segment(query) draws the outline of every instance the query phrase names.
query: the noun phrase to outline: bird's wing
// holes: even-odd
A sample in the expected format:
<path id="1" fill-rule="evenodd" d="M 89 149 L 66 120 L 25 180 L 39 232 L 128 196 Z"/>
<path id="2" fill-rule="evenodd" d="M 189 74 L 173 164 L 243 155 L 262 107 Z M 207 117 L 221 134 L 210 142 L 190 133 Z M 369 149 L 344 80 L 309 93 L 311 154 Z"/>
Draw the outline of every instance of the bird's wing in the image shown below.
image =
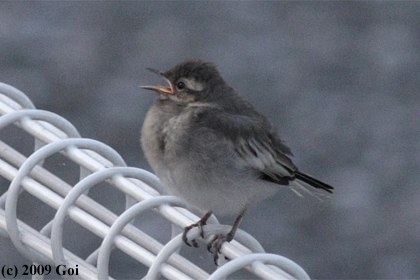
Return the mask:
<path id="1" fill-rule="evenodd" d="M 262 133 L 254 136 L 242 137 L 235 140 L 235 150 L 242 162 L 246 167 L 255 169 L 261 172 L 261 178 L 266 180 L 283 184 L 287 184 L 289 180 L 294 178 L 294 173 L 296 168 L 288 157 L 280 150 L 276 146 L 277 143 L 273 143 L 273 139 L 261 132 Z"/>
<path id="2" fill-rule="evenodd" d="M 289 181 L 294 179 L 297 169 L 290 159 L 286 154 L 291 154 L 290 149 L 281 142 L 274 132 L 269 121 L 261 115 L 251 116 L 232 114 L 216 108 L 200 108 L 195 115 L 195 123 L 201 127 L 207 127 L 220 137 L 232 142 L 235 152 L 240 160 L 244 167 L 259 172 L 262 179 L 283 185 L 287 185 Z M 216 112 L 211 110 L 218 110 Z"/>
<path id="3" fill-rule="evenodd" d="M 305 173 L 299 171 L 288 156 L 291 155 L 290 149 L 284 145 L 273 130 L 271 124 L 264 116 L 256 114 L 252 117 L 245 115 L 232 114 L 216 108 L 208 107 L 203 107 L 196 111 L 193 118 L 196 126 L 209 128 L 217 137 L 231 142 L 235 152 L 245 168 L 252 170 L 258 173 L 261 179 L 281 185 L 287 185 L 296 193 L 301 197 L 301 193 L 308 193 L 320 199 L 325 195 L 316 190 L 322 190 L 332 194 L 333 187 Z M 211 110 L 218 110 L 217 112 Z"/>

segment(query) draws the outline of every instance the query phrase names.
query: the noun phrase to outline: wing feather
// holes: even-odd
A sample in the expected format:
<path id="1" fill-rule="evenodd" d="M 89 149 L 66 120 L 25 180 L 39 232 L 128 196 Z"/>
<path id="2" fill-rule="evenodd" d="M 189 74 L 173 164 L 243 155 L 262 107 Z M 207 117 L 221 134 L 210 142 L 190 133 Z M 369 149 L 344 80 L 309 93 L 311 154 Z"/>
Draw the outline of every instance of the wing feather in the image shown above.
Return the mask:
<path id="1" fill-rule="evenodd" d="M 287 166 L 288 162 L 284 164 L 278 159 L 274 149 L 273 148 L 269 149 L 265 148 L 261 142 L 254 138 L 250 138 L 248 139 L 241 139 L 235 149 L 239 157 L 246 168 L 250 168 L 255 169 L 264 174 L 268 176 L 274 180 L 278 180 L 280 176 L 281 177 L 294 178 L 294 173 L 293 175 L 294 170 Z"/>
<path id="2" fill-rule="evenodd" d="M 286 184 L 289 180 L 294 178 L 294 173 L 297 169 L 290 159 L 287 155 L 290 154 L 290 149 L 281 142 L 274 132 L 271 124 L 263 115 L 251 116 L 233 114 L 217 108 L 200 106 L 196 108 L 196 112 L 195 117 L 197 125 L 206 127 L 211 129 L 221 137 L 232 142 L 237 155 L 244 167 L 261 173 L 261 178 L 280 184 Z M 217 110 L 217 113 L 210 111 Z"/>
<path id="3" fill-rule="evenodd" d="M 278 137 L 271 124 L 267 118 L 249 107 L 246 115 L 235 113 L 219 108 L 216 106 L 207 106 L 200 105 L 195 110 L 195 124 L 201 127 L 206 127 L 212 130 L 217 136 L 232 142 L 236 154 L 245 168 L 255 171 L 260 174 L 261 179 L 282 185 L 287 185 L 300 196 L 300 191 L 307 192 L 317 196 L 316 190 L 322 190 L 332 193 L 332 187 L 318 180 L 307 174 L 300 172 L 288 156 L 292 155 L 290 150 Z"/>

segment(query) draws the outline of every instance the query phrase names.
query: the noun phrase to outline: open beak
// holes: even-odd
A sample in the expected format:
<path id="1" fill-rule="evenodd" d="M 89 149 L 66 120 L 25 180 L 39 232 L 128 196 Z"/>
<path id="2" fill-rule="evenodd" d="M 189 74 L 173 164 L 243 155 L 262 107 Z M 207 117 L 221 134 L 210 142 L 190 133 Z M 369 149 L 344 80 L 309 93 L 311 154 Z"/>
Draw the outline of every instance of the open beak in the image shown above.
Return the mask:
<path id="1" fill-rule="evenodd" d="M 158 85 L 154 86 L 141 86 L 141 88 L 155 91 L 160 93 L 164 93 L 173 95 L 174 93 L 171 87 L 167 86 Z"/>
<path id="2" fill-rule="evenodd" d="M 141 86 L 141 88 L 155 91 L 159 93 L 174 95 L 175 93 L 175 91 L 172 84 L 168 79 L 164 77 L 163 72 L 159 71 L 155 69 L 149 68 L 145 68 L 148 70 L 152 72 L 161 76 L 168 82 L 169 86 L 158 85 L 154 86 Z"/>

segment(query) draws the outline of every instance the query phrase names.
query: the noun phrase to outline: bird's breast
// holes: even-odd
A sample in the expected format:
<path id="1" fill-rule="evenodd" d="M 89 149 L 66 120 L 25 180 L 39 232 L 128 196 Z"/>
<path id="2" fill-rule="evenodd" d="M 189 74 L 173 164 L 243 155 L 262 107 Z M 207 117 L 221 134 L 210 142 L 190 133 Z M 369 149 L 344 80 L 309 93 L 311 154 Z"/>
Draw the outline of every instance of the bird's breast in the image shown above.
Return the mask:
<path id="1" fill-rule="evenodd" d="M 165 153 L 168 156 L 174 156 L 181 157 L 187 153 L 188 147 L 188 139 L 190 136 L 191 130 L 190 132 L 189 120 L 188 115 L 184 114 L 179 115 L 171 117 L 165 123 L 162 128 L 163 141 L 165 148 Z"/>

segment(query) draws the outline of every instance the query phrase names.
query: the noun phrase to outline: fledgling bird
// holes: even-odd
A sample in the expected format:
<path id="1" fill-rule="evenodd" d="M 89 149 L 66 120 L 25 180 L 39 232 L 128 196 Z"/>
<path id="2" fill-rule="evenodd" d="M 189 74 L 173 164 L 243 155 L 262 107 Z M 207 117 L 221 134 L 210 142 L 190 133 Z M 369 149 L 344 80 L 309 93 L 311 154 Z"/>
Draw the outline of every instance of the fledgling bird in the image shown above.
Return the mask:
<path id="1" fill-rule="evenodd" d="M 187 60 L 164 72 L 147 68 L 160 75 L 168 82 L 168 86 L 143 86 L 142 88 L 155 91 L 160 95 L 148 112 L 142 128 L 141 137 L 142 148 L 149 163 L 156 174 L 171 193 L 184 199 L 188 205 L 206 214 L 200 221 L 184 229 L 183 240 L 189 245 L 186 235 L 191 228 L 197 226 L 202 229 L 212 212 L 218 215 L 238 215 L 230 232 L 225 236 L 217 235 L 207 246 L 212 249 L 217 262 L 218 253 L 224 241 L 231 241 L 248 207 L 274 194 L 282 187 L 286 186 L 298 193 L 301 191 L 312 192 L 317 189 L 332 193 L 332 187 L 298 170 L 290 159 L 291 151 L 280 139 L 268 118 L 258 111 L 225 82 L 213 63 L 196 60 Z M 192 244 L 197 245 L 194 239 Z"/>

